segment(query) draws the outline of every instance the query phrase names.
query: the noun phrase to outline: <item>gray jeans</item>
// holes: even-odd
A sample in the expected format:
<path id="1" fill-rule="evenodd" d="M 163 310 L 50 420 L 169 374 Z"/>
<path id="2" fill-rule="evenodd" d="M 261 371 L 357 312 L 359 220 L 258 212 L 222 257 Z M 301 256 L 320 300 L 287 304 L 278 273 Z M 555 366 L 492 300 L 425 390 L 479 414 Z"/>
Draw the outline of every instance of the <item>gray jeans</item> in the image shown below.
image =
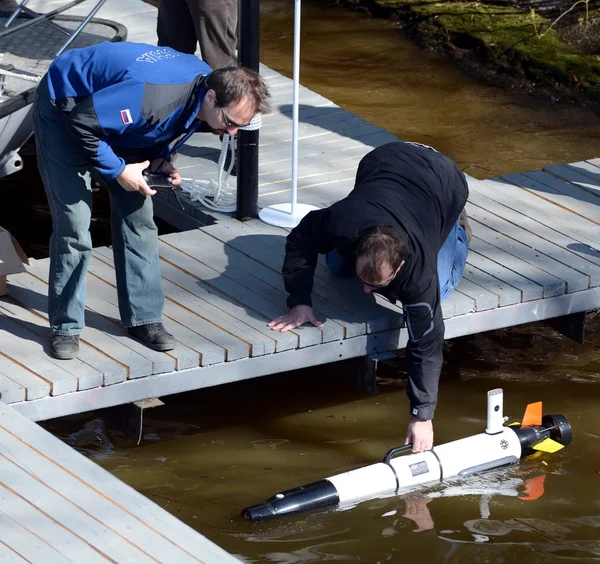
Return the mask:
<path id="1" fill-rule="evenodd" d="M 53 230 L 50 242 L 50 260 L 48 310 L 51 329 L 55 335 L 77 335 L 83 331 L 86 293 L 86 276 L 92 253 L 92 242 L 89 230 L 92 207 L 91 164 L 79 151 L 76 141 L 68 131 L 65 117 L 49 102 L 47 80 L 43 79 L 38 87 L 34 109 L 34 127 L 38 166 L 47 196 L 53 222 Z M 164 300 L 159 260 L 157 229 L 154 222 L 152 199 L 135 192 L 127 192 L 114 180 L 108 181 L 111 203 L 112 242 L 116 272 L 119 309 L 122 323 L 128 327 L 161 321 Z"/>
<path id="2" fill-rule="evenodd" d="M 237 16 L 237 0 L 160 0 L 157 25 L 158 45 L 170 47 L 181 52 L 193 54 L 199 42 L 202 58 L 212 69 L 222 68 L 229 65 L 235 60 Z"/>

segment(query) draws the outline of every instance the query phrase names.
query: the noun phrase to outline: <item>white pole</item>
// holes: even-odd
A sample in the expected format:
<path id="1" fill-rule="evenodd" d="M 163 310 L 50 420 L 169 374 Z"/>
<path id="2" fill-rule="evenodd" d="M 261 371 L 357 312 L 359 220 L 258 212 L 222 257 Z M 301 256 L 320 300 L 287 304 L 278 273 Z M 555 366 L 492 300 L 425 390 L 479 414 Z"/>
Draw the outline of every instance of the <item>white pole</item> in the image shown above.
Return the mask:
<path id="1" fill-rule="evenodd" d="M 293 111 L 292 134 L 292 183 L 291 214 L 294 215 L 297 201 L 297 175 L 298 153 L 298 132 L 299 110 L 299 90 L 300 68 L 300 46 L 301 24 L 301 0 L 295 0 L 294 27 L 294 44 L 293 67 Z"/>
<path id="2" fill-rule="evenodd" d="M 292 142 L 292 154 L 291 173 L 292 177 L 291 200 L 290 204 L 277 204 L 262 209 L 259 214 L 259 219 L 268 224 L 288 228 L 295 227 L 308 212 L 319 209 L 315 206 L 304 204 L 297 204 L 298 134 L 299 110 L 299 91 L 300 57 L 301 17 L 301 0 L 295 0 L 294 25 L 293 83 Z"/>

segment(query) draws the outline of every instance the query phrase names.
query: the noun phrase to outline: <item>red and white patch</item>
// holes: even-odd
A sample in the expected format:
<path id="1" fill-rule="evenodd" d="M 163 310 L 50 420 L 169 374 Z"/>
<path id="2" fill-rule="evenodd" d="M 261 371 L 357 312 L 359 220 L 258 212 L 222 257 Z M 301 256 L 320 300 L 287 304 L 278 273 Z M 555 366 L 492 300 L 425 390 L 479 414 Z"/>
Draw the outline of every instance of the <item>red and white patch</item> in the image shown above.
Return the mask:
<path id="1" fill-rule="evenodd" d="M 130 111 L 129 109 L 123 109 L 125 110 L 121 110 L 121 118 L 124 124 L 129 124 L 133 122 Z"/>

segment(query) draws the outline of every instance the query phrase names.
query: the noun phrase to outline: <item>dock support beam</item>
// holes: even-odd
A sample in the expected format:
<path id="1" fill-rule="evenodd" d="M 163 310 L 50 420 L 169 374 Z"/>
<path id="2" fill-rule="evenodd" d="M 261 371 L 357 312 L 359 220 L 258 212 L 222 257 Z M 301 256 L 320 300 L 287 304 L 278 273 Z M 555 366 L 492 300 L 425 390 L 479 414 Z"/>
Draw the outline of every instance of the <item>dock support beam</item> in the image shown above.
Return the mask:
<path id="1" fill-rule="evenodd" d="M 143 436 L 143 424 L 144 412 L 148 409 L 165 405 L 159 398 L 147 398 L 149 399 L 140 400 L 133 403 L 115 406 L 108 409 L 108 419 L 111 425 L 123 433 L 129 439 L 135 441 L 138 446 Z"/>
<path id="2" fill-rule="evenodd" d="M 562 316 L 548 319 L 546 322 L 549 326 L 561 334 L 571 339 L 579 344 L 584 344 L 585 337 L 586 315 L 586 311 L 582 311 Z"/>
<path id="3" fill-rule="evenodd" d="M 377 370 L 379 361 L 395 358 L 395 354 L 386 352 L 372 355 L 353 358 L 341 361 L 335 363 L 336 370 L 341 373 L 346 380 L 359 387 L 368 393 L 374 395 L 378 395 L 378 388 L 376 379 L 377 375 Z"/>
<path id="4" fill-rule="evenodd" d="M 251 131 L 239 130 L 237 134 L 237 205 L 236 218 L 241 221 L 258 217 L 258 170 L 259 148 L 259 130 Z M 238 61 L 240 65 L 259 72 L 260 18 L 260 0 L 239 0 L 239 38 Z"/>

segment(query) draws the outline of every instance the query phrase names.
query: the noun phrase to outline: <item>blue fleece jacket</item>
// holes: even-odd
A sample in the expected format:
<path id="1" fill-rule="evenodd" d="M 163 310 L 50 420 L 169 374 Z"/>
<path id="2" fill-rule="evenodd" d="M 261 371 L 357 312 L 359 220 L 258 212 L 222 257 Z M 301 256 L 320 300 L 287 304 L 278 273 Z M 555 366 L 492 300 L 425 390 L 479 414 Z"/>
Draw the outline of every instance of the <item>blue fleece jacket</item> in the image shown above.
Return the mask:
<path id="1" fill-rule="evenodd" d="M 68 51 L 53 62 L 46 75 L 51 100 L 66 117 L 67 126 L 77 139 L 82 150 L 101 174 L 110 179 L 116 178 L 124 170 L 126 162 L 122 155 L 138 150 L 148 158 L 168 157 L 168 144 L 189 129 L 198 125 L 195 121 L 206 90 L 205 81 L 212 68 L 195 56 L 181 53 L 170 48 L 127 42 L 119 43 L 106 42 L 89 47 Z"/>

